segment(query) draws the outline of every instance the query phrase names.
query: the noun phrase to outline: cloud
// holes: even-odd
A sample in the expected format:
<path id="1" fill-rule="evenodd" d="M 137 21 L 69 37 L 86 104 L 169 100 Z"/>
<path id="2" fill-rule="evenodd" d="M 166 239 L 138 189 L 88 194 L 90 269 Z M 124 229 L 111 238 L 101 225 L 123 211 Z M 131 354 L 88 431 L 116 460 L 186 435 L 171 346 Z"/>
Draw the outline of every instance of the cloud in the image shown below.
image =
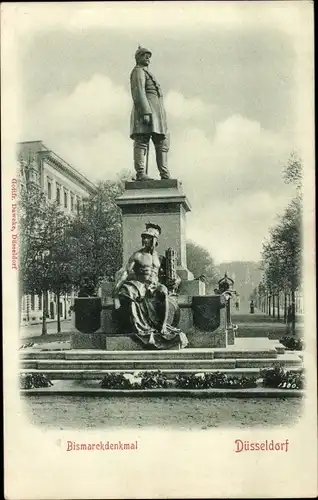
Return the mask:
<path id="1" fill-rule="evenodd" d="M 180 28 L 191 29 L 218 28 L 229 29 L 244 25 L 256 25 L 258 29 L 269 25 L 293 35 L 300 32 L 304 24 L 310 22 L 311 9 L 309 5 L 289 4 L 287 16 L 285 5 L 274 4 L 254 5 L 248 2 L 237 5 L 233 3 L 202 3 L 180 5 L 176 3 L 168 3 L 163 11 L 161 4 L 149 3 L 140 4 L 135 1 L 133 4 L 115 5 L 104 3 L 94 3 L 88 7 L 79 3 L 56 3 L 49 6 L 45 4 L 36 4 L 6 5 L 5 12 L 6 25 L 10 26 L 14 22 L 20 33 L 59 27 L 76 30 L 86 30 L 90 28 L 105 27 L 129 30 L 144 29 L 146 25 L 151 30 L 160 31 L 170 28 L 175 30 Z"/>
<path id="2" fill-rule="evenodd" d="M 67 135 L 68 137 L 87 136 L 93 136 L 97 134 L 102 130 L 113 127 L 114 121 L 123 120 L 130 114 L 131 100 L 127 92 L 123 87 L 117 86 L 106 76 L 95 74 L 89 80 L 78 83 L 71 93 L 67 94 L 58 91 L 47 94 L 40 100 L 30 114 L 31 117 L 27 126 L 30 129 L 36 131 L 41 134 L 53 131 L 55 135 Z"/>
<path id="3" fill-rule="evenodd" d="M 165 101 L 165 105 L 167 113 L 173 118 L 179 119 L 186 120 L 205 117 L 209 115 L 213 110 L 213 106 L 205 103 L 199 98 L 186 98 L 179 92 L 174 91 L 170 90 L 167 94 Z"/>
<path id="4" fill-rule="evenodd" d="M 248 194 L 260 189 L 267 189 L 271 192 L 284 189 L 281 173 L 281 163 L 286 160 L 290 146 L 283 135 L 272 133 L 262 129 L 259 123 L 238 115 L 234 115 L 217 124 L 214 135 L 209 135 L 199 128 L 183 128 L 171 143 L 171 155 L 170 164 L 173 175 L 182 180 L 185 186 L 198 205 L 203 205 L 211 199 L 228 199 L 230 203 L 232 199 L 243 193 Z"/>

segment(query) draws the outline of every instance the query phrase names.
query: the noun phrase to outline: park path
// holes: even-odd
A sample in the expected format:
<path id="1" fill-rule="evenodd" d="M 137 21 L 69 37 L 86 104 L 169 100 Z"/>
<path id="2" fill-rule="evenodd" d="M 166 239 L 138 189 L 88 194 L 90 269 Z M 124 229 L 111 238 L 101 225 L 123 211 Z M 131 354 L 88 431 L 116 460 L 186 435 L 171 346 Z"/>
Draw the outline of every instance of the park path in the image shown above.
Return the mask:
<path id="1" fill-rule="evenodd" d="M 69 336 L 72 331 L 77 331 L 73 328 L 71 320 L 62 320 L 61 323 L 61 332 L 57 334 L 57 321 L 52 321 L 47 323 L 47 334 L 42 336 L 42 325 L 40 324 L 25 326 L 21 327 L 20 332 L 20 336 L 21 340 L 25 341 L 34 342 L 44 342 L 51 341 L 59 339 L 64 340 L 69 337 Z"/>

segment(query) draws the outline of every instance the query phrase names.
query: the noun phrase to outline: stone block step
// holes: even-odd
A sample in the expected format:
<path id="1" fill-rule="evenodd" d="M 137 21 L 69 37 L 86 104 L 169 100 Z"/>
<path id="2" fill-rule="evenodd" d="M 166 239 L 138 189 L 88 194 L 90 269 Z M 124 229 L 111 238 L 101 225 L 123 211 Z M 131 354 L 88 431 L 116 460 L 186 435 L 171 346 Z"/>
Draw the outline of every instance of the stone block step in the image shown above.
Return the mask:
<path id="1" fill-rule="evenodd" d="M 47 369 L 40 372 L 44 374 L 51 380 L 101 380 L 106 375 L 112 373 L 122 373 L 131 374 L 133 370 L 122 369 L 120 370 L 55 370 Z M 207 369 L 203 370 L 191 369 L 164 369 L 160 371 L 167 376 L 168 380 L 174 378 L 177 374 L 184 375 L 188 375 L 198 373 L 203 371 L 206 373 L 213 373 L 223 371 L 221 372 L 231 376 L 260 377 L 260 368 L 245 368 L 225 369 L 227 368 L 221 370 L 217 369 Z M 39 373 L 39 370 L 35 369 L 21 369 L 19 373 L 30 374 L 34 374 Z M 300 367 L 291 367 L 290 371 L 297 371 Z M 153 370 L 143 370 L 146 372 L 153 372 Z"/>
<path id="2" fill-rule="evenodd" d="M 268 359 L 240 359 L 236 360 L 236 366 L 239 368 L 248 368 L 246 367 L 254 368 L 252 367 L 259 368 L 266 368 L 274 366 L 282 365 L 288 369 L 293 366 L 302 366 L 302 359 L 296 354 L 278 354 L 276 358 Z"/>
<path id="3" fill-rule="evenodd" d="M 191 360 L 200 359 L 214 359 L 253 358 L 272 358 L 277 356 L 277 350 L 274 348 L 252 348 L 248 350 L 242 348 L 218 349 L 188 349 L 174 350 L 152 351 L 109 351 L 91 350 L 73 349 L 61 351 L 44 351 L 35 349 L 25 350 L 20 353 L 20 359 L 39 360 L 132 360 L 182 360 L 187 359 Z"/>
<path id="4" fill-rule="evenodd" d="M 253 349 L 254 348 L 245 349 L 229 348 L 219 349 L 214 349 L 214 359 L 226 358 L 227 359 L 247 359 L 245 358 L 262 359 L 267 358 L 272 359 L 277 357 L 277 350 L 274 348 L 265 349 L 265 348 L 261 350 L 257 348 Z"/>
<path id="5" fill-rule="evenodd" d="M 113 359 L 46 359 L 42 360 L 32 359 L 25 359 L 21 361 L 21 367 L 25 368 L 41 370 L 49 369 L 54 370 L 64 369 L 71 370 L 100 370 L 104 369 L 119 370 L 125 369 L 130 370 L 151 370 L 174 369 L 189 369 L 191 368 L 195 370 L 237 368 L 263 368 L 281 364 L 288 368 L 292 366 L 300 366 L 302 363 L 302 359 L 298 354 L 292 353 L 285 353 L 272 358 L 247 358 L 219 359 L 174 359 L 137 360 L 128 358 L 119 360 Z"/>
<path id="6" fill-rule="evenodd" d="M 196 370 L 202 369 L 215 368 L 221 369 L 226 368 L 235 368 L 236 360 L 217 359 L 219 360 L 209 359 L 198 359 L 160 360 L 132 360 L 128 359 L 114 360 L 81 360 L 25 360 L 21 360 L 21 367 L 26 368 L 32 368 L 41 371 L 47 369 L 55 370 L 57 369 L 80 370 L 92 370 L 113 369 L 121 370 L 125 368 L 132 370 L 143 370 L 147 369 L 156 370 L 161 370 L 165 368 L 181 369 L 188 368 L 192 368 Z"/>

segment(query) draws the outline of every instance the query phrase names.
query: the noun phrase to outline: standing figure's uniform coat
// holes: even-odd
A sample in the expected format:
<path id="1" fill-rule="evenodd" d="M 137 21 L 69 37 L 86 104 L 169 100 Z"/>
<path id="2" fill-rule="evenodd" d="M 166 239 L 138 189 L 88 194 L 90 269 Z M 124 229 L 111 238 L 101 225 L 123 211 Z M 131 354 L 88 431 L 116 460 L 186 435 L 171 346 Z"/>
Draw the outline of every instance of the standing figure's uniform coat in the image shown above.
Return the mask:
<path id="1" fill-rule="evenodd" d="M 134 104 L 131 115 L 130 132 L 130 137 L 135 140 L 135 134 L 158 134 L 166 136 L 168 135 L 168 130 L 165 110 L 163 100 L 163 95 L 159 84 L 153 75 L 146 69 L 137 65 L 132 71 L 130 76 L 131 92 Z M 143 124 L 143 116 L 146 114 L 152 115 L 151 124 Z"/>

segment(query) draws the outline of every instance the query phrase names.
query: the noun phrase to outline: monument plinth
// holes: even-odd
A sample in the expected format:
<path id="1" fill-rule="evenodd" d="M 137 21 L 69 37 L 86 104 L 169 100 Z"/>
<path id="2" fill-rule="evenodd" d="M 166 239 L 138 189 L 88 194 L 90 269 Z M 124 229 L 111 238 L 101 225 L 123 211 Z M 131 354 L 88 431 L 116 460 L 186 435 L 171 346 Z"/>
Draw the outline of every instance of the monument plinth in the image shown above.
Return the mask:
<path id="1" fill-rule="evenodd" d="M 122 212 L 123 248 L 122 259 L 125 264 L 135 250 L 140 247 L 140 235 L 145 225 L 150 220 L 164 228 L 157 250 L 159 254 L 164 254 L 165 250 L 170 247 L 174 248 L 177 254 L 177 272 L 182 280 L 193 280 L 193 274 L 187 269 L 186 252 L 186 213 L 191 210 L 190 204 L 182 188 L 182 183 L 175 179 L 160 180 L 133 181 L 125 183 L 125 192 L 115 201 Z"/>

